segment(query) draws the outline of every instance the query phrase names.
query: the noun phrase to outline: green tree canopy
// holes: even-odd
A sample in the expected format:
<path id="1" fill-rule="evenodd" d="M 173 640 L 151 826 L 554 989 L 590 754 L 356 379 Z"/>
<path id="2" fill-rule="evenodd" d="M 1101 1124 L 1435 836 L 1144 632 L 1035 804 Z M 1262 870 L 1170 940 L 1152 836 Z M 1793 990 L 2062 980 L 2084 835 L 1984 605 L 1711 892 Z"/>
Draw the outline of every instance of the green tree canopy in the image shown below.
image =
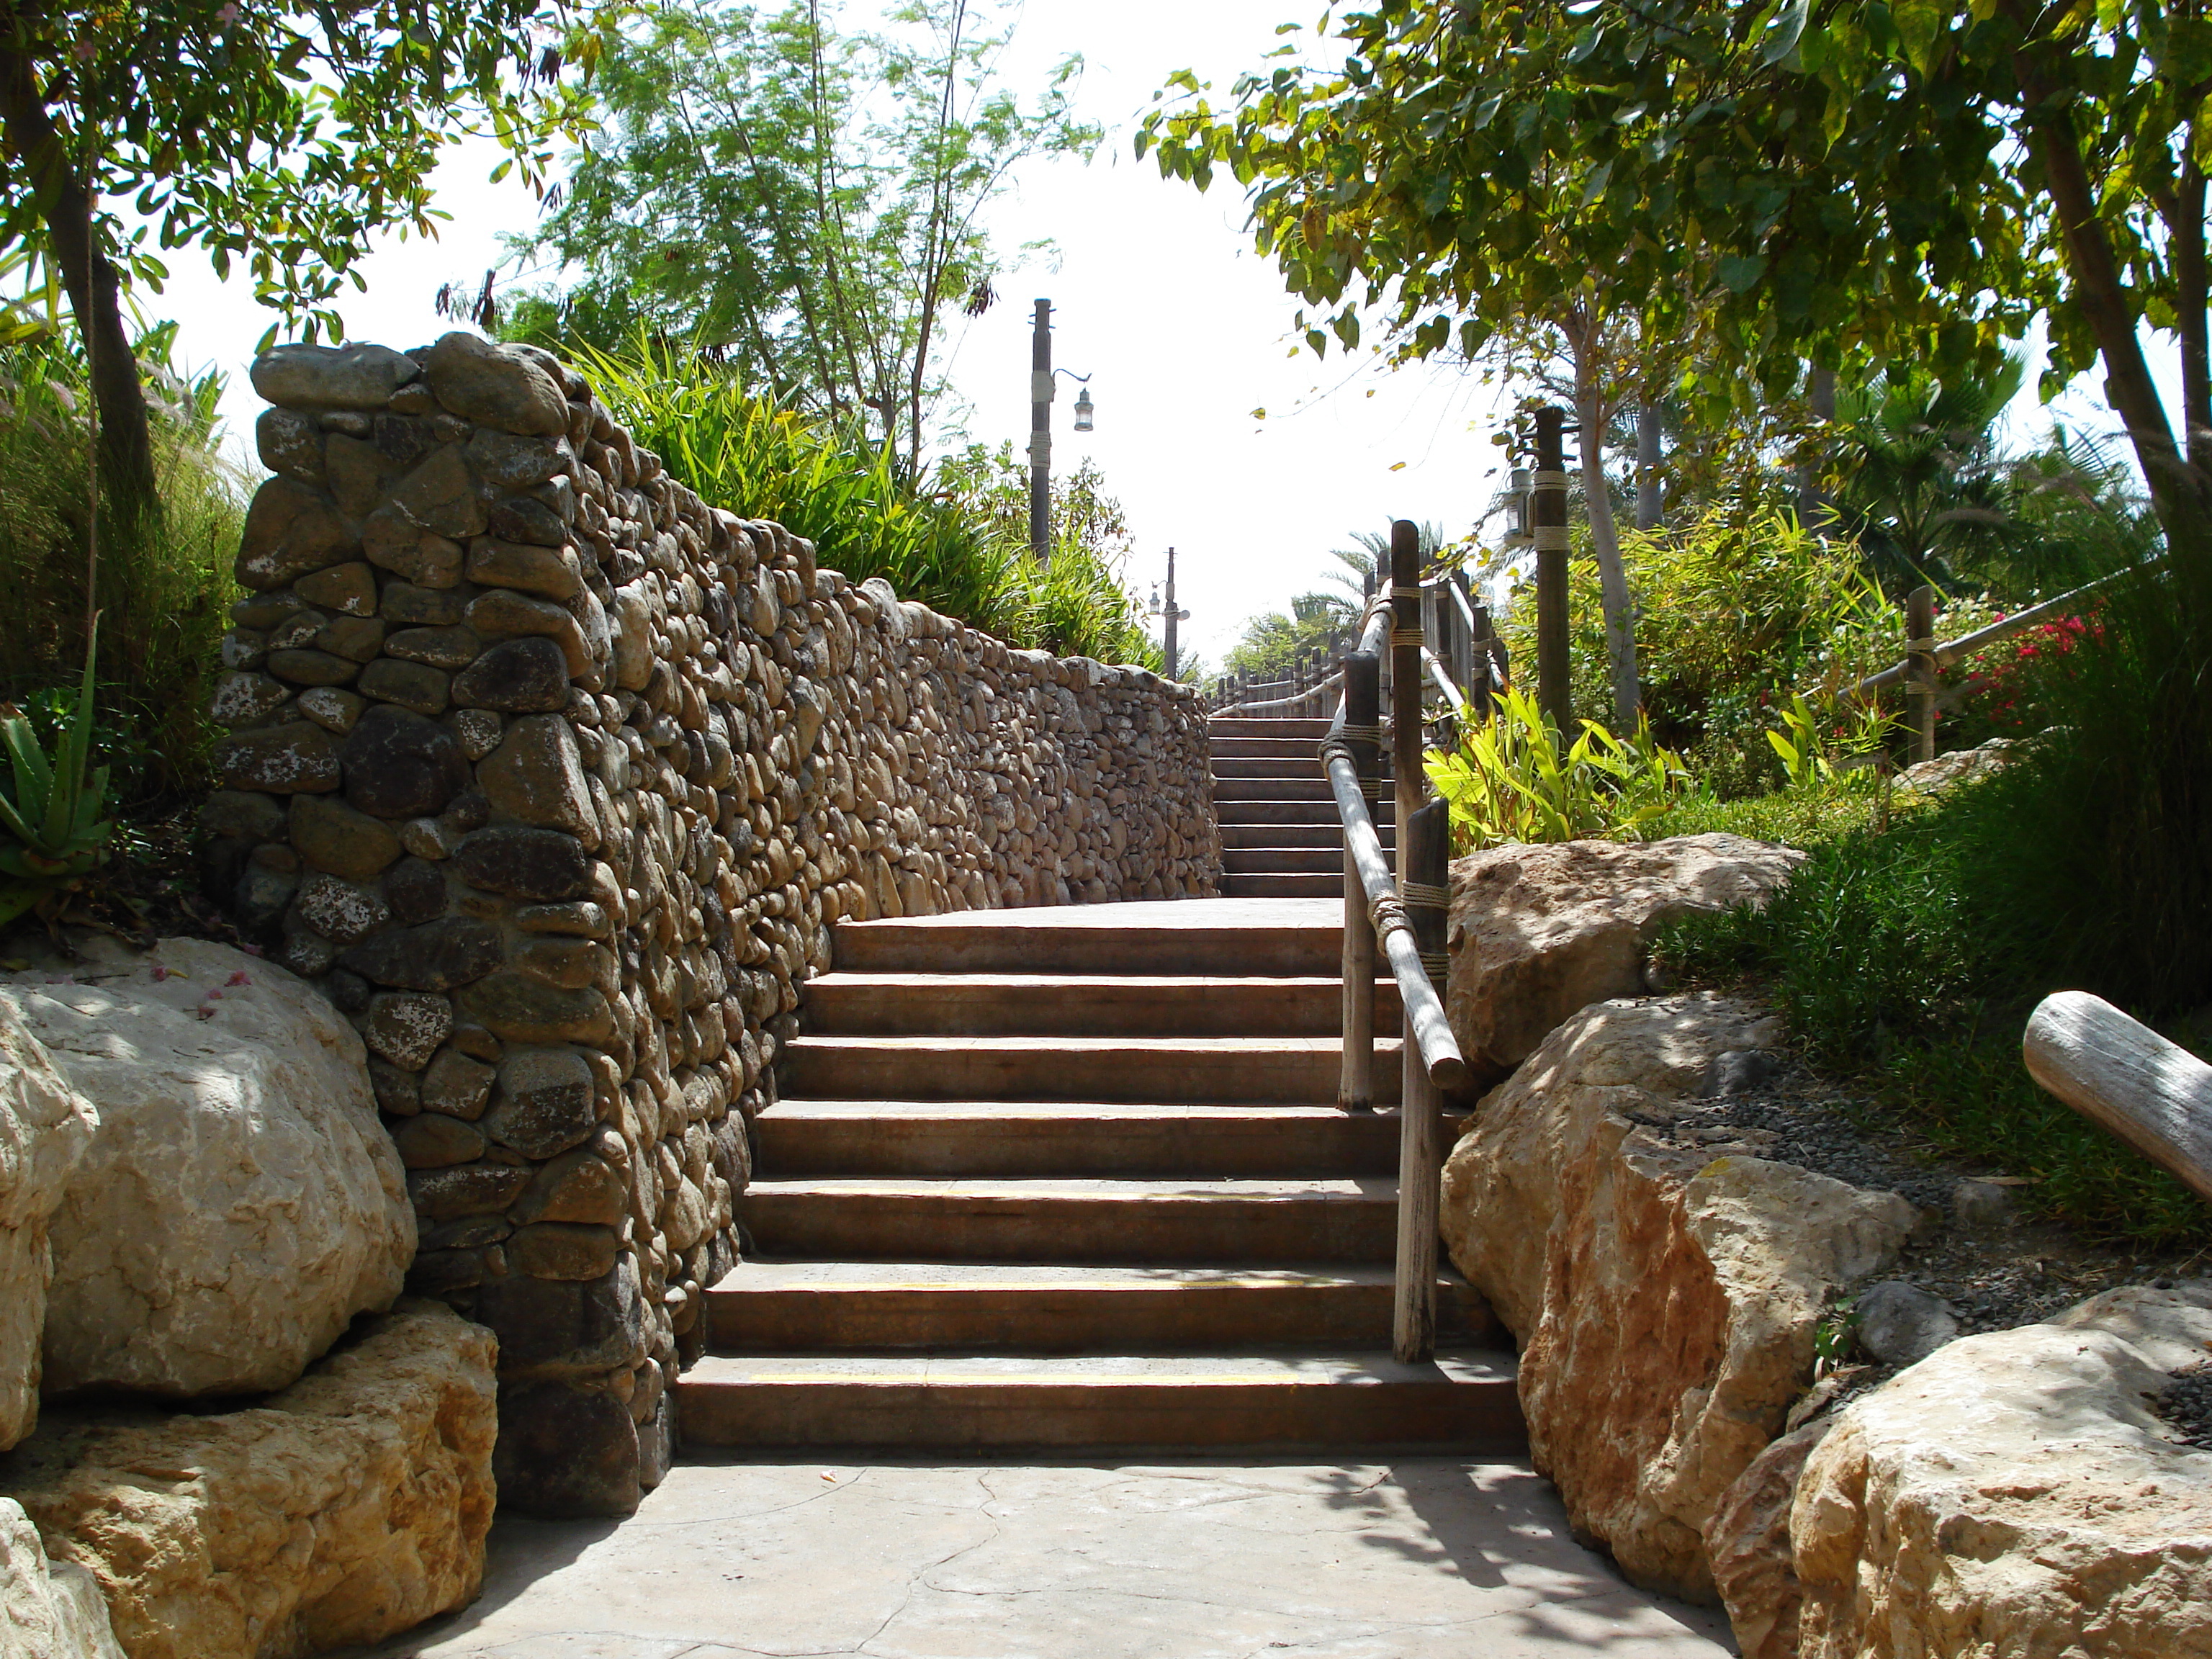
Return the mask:
<path id="1" fill-rule="evenodd" d="M 125 506 L 144 508 L 153 499 L 153 461 L 146 407 L 122 313 L 128 283 L 159 289 L 167 252 L 204 247 L 222 275 L 241 264 L 263 301 L 315 332 L 341 326 L 331 302 L 374 233 L 395 222 L 427 234 L 434 223 L 428 177 L 442 148 L 473 122 L 495 134 L 528 178 L 540 177 L 550 136 L 583 121 L 580 87 L 562 70 L 572 46 L 588 69 L 595 37 L 575 34 L 566 0 L 392 0 L 304 7 L 264 0 L 168 0 L 155 5 L 9 5 L 0 26 L 1 249 L 35 254 L 58 276 L 93 362 L 92 379 L 112 479 Z"/>
<path id="2" fill-rule="evenodd" d="M 917 0 L 890 13 L 893 33 L 841 33 L 817 0 L 798 0 L 776 10 L 702 0 L 667 0 L 608 32 L 599 83 L 610 118 L 605 136 L 573 155 L 563 200 L 532 244 L 585 270 L 586 279 L 574 293 L 526 302 L 514 325 L 541 335 L 578 334 L 603 349 L 634 342 L 640 329 L 716 351 L 749 385 L 890 444 L 906 471 L 916 469 L 928 414 L 940 388 L 937 368 L 944 314 L 956 305 L 980 313 L 1005 267 L 979 221 L 1017 163 L 1035 154 L 1088 154 L 1100 134 L 1072 117 L 1069 94 L 1080 60 L 1064 60 L 1028 105 L 994 80 L 994 66 L 1006 39 L 975 0 Z"/>
<path id="3" fill-rule="evenodd" d="M 1344 67 L 1322 73 L 1290 63 L 1238 82 L 1233 111 L 1217 115 L 1188 74 L 1139 135 L 1167 172 L 1203 183 L 1220 166 L 1251 189 L 1258 234 L 1294 292 L 1320 307 L 1308 338 L 1355 344 L 1363 313 L 1378 316 L 1409 350 L 1478 349 L 1508 321 L 1601 268 L 1636 308 L 1645 338 L 1697 341 L 1710 367 L 1684 372 L 1675 396 L 1716 412 L 1790 394 L 1808 361 L 1829 369 L 1918 360 L 1941 379 L 1991 369 L 2037 314 L 2050 319 L 2052 386 L 2100 361 L 2172 546 L 2212 567 L 2212 352 L 2207 352 L 2203 102 L 2212 86 L 2212 20 L 2165 0 L 1781 0 L 1753 8 L 1687 0 L 1608 7 L 1551 0 L 1498 6 L 1379 0 L 1336 21 Z M 2179 441 L 2136 337 L 2143 323 L 2176 340 L 2185 385 Z M 1562 255 L 1548 218 L 1570 202 L 1574 235 Z"/>

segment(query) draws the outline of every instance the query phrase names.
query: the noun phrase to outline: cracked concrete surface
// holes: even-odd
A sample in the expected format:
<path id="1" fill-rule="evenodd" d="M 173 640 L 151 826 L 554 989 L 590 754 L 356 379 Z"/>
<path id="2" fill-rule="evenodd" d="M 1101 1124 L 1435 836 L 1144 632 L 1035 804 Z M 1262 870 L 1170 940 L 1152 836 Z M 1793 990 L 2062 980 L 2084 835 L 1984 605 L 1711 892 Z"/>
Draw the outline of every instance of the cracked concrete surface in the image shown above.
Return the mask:
<path id="1" fill-rule="evenodd" d="M 1638 1591 L 1571 1539 L 1556 1494 L 1525 1466 L 1441 1457 L 1357 1464 L 1071 1462 L 955 1465 L 921 1459 L 853 1464 L 751 1456 L 685 1462 L 626 1522 L 500 1521 L 483 1595 L 474 1605 L 374 1650 L 377 1659 L 1531 1659 L 1571 1654 L 1679 1659 L 1734 1654 L 1723 1616 Z"/>

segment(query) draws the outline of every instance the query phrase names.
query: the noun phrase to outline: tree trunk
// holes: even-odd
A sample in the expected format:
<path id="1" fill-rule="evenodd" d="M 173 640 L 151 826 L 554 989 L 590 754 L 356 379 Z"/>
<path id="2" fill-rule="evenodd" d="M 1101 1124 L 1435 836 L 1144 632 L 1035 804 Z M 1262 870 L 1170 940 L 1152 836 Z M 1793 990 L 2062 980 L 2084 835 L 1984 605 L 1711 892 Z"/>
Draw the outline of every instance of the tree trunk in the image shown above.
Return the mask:
<path id="1" fill-rule="evenodd" d="M 1637 526 L 1639 532 L 1650 532 L 1659 529 L 1662 524 L 1662 439 L 1660 412 L 1650 405 L 1639 406 L 1637 416 Z"/>
<path id="2" fill-rule="evenodd" d="M 38 91 L 33 64 L 20 52 L 0 48 L 0 127 L 20 176 L 27 181 L 47 228 L 53 255 L 92 365 L 92 392 L 100 427 L 100 461 L 113 513 L 128 521 L 150 515 L 157 507 L 149 412 L 122 313 L 120 274 L 100 247 L 94 228 L 95 202 L 88 183 L 79 174 Z"/>
<path id="3" fill-rule="evenodd" d="M 1808 530 L 1817 530 L 1835 517 L 1834 502 L 1821 488 L 1817 463 L 1808 461 L 1798 467 L 1798 515 L 1801 525 Z M 1808 371 L 1806 392 L 1808 412 L 1826 425 L 1833 425 L 1836 410 L 1836 380 L 1834 370 L 1814 367 Z"/>
<path id="4" fill-rule="evenodd" d="M 1594 351 L 1586 336 L 1577 336 L 1585 343 L 1577 348 L 1577 415 L 1582 473 L 1593 550 L 1599 567 L 1613 706 L 1613 729 L 1617 736 L 1631 737 L 1636 729 L 1640 703 L 1632 599 L 1621 559 L 1617 527 L 1603 468 L 1603 434 L 1607 410 L 1595 387 Z"/>
<path id="5" fill-rule="evenodd" d="M 2198 574 L 2212 571 L 2212 475 L 2190 463 L 2176 447 L 2172 429 L 2142 349 L 2120 267 L 2097 210 L 2095 191 L 2058 78 L 2045 69 L 2042 50 L 2032 45 L 2014 52 L 2014 68 L 2024 102 L 2027 143 L 2039 162 L 2060 225 L 2076 295 L 2106 369 L 2106 397 L 2127 428 L 2176 565 Z M 2032 41 L 2032 22 L 2017 0 L 2008 0 L 2004 15 Z"/>

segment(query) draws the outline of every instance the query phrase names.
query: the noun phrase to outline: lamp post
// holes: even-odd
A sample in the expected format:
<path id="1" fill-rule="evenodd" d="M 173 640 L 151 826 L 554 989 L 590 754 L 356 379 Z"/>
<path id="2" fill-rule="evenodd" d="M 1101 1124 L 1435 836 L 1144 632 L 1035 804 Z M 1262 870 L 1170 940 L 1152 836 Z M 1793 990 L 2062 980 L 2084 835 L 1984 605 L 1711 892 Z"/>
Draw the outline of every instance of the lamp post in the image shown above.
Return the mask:
<path id="1" fill-rule="evenodd" d="M 1050 325 L 1052 307 L 1049 299 L 1039 298 L 1035 302 L 1032 348 L 1030 516 L 1030 539 L 1032 556 L 1041 571 L 1049 568 L 1051 535 L 1049 493 L 1051 446 L 1049 409 L 1054 396 L 1056 374 L 1065 374 L 1085 388 L 1079 392 L 1075 406 L 1074 431 L 1094 431 L 1094 405 L 1086 387 L 1089 377 L 1053 368 Z"/>
<path id="2" fill-rule="evenodd" d="M 1175 574 L 1176 550 L 1171 546 L 1167 552 L 1167 571 L 1164 596 L 1160 590 L 1155 590 L 1150 614 L 1164 619 L 1164 652 L 1165 677 L 1171 680 L 1176 678 L 1178 664 L 1177 626 L 1180 621 L 1189 619 L 1190 611 L 1177 609 Z"/>

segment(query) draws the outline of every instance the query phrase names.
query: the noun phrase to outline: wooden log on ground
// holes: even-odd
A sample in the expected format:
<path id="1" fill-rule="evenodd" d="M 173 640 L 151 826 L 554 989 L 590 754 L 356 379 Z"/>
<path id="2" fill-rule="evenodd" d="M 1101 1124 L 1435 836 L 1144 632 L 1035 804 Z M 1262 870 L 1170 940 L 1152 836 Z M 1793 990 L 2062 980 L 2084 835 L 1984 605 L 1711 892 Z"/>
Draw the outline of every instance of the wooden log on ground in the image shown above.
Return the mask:
<path id="1" fill-rule="evenodd" d="M 2046 997 L 2029 1018 L 2022 1053 L 2030 1075 L 2043 1088 L 2160 1164 L 2208 1200 L 2212 1200 L 2212 1067 L 2096 996 L 2072 990 Z"/>

